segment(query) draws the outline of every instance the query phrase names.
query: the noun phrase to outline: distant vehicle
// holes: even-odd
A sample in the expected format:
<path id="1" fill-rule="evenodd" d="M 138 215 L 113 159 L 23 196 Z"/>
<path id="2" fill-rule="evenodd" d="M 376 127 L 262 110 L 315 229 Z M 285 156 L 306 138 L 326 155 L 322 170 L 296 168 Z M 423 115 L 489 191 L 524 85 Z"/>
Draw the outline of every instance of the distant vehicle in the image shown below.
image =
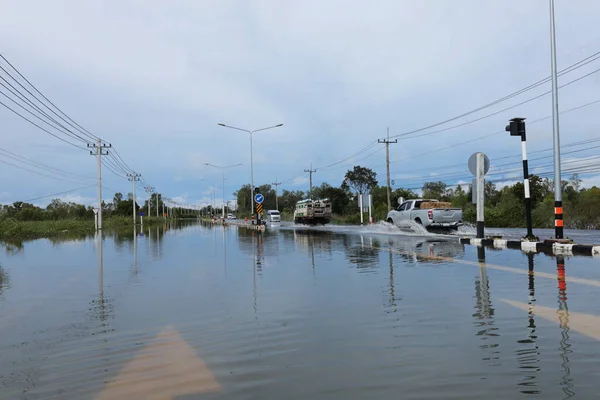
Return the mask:
<path id="1" fill-rule="evenodd" d="M 236 219 L 235 215 L 231 214 L 230 212 L 228 215 L 227 213 L 227 219 L 233 220 Z"/>
<path id="2" fill-rule="evenodd" d="M 417 199 L 405 201 L 400 197 L 398 208 L 389 212 L 387 216 L 387 222 L 396 225 L 401 225 L 410 221 L 414 221 L 427 229 L 450 229 L 457 230 L 459 226 L 463 225 L 463 220 L 462 209 L 458 208 L 452 208 L 451 203 L 447 202 L 442 202 L 432 199 Z"/>
<path id="3" fill-rule="evenodd" d="M 269 223 L 277 223 L 281 222 L 280 212 L 277 210 L 268 210 L 266 214 L 266 221 Z"/>
<path id="4" fill-rule="evenodd" d="M 297 202 L 294 212 L 294 222 L 297 223 L 311 225 L 322 224 L 326 224 L 331 221 L 332 213 L 332 207 L 331 202 L 327 199 L 311 200 L 313 199 L 305 199 Z"/>

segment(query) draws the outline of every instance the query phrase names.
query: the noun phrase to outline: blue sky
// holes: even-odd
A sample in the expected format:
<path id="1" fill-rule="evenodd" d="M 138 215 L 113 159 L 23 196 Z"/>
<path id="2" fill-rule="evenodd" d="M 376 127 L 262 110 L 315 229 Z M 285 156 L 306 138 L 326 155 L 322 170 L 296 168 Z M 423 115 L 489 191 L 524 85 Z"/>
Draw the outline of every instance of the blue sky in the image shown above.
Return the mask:
<path id="1" fill-rule="evenodd" d="M 220 165 L 244 164 L 227 172 L 226 197 L 250 179 L 249 134 L 217 127 L 219 122 L 250 129 L 284 123 L 281 128 L 254 134 L 254 184 L 288 181 L 280 189 L 307 190 L 309 165 L 316 169 L 314 185 L 325 181 L 339 186 L 346 170 L 356 163 L 375 169 L 382 184 L 385 178 L 385 152 L 379 144 L 354 157 L 347 158 L 389 132 L 394 136 L 457 116 L 550 76 L 549 6 L 546 0 L 486 2 L 475 0 L 375 1 L 184 1 L 172 2 L 127 0 L 96 2 L 64 1 L 28 3 L 17 0 L 3 0 L 0 33 L 1 53 L 61 109 L 90 131 L 111 143 L 130 167 L 164 195 L 190 205 L 209 201 L 214 190 L 218 199 L 222 197 L 221 172 L 203 165 L 209 163 Z M 503 132 L 462 146 L 457 143 L 502 131 L 509 118 L 520 116 L 531 121 L 551 115 L 551 96 L 545 97 L 466 126 L 418 138 L 402 139 L 391 147 L 391 168 L 395 186 L 417 187 L 441 174 L 445 180 L 468 181 L 467 160 L 471 153 L 482 150 L 489 156 L 493 171 L 508 182 L 519 178 L 520 143 Z M 96 162 L 85 150 L 73 149 L 1 108 L 2 148 L 35 161 L 87 177 L 76 182 L 47 178 L 0 162 L 0 203 L 29 199 L 95 184 Z M 600 33 L 597 28 L 600 3 L 594 1 L 572 2 L 557 0 L 557 46 L 559 70 L 600 51 Z M 562 144 L 598 138 L 600 103 L 561 116 Z M 600 99 L 600 72 L 560 90 L 561 111 Z M 529 151 L 552 148 L 552 121 L 548 119 L 528 126 Z M 424 133 L 457 125 L 516 104 L 551 89 L 549 83 L 508 101 Z M 129 181 L 104 170 L 105 187 L 126 193 L 132 190 Z M 55 197 L 95 204 L 96 188 L 90 187 Z M 570 167 L 589 164 L 578 159 L 598 155 L 597 148 L 565 155 Z M 558 79 L 563 84 L 600 68 L 598 60 Z M 532 161 L 534 171 L 548 171 L 551 159 Z M 586 185 L 600 184 L 600 173 L 585 176 Z M 111 200 L 113 194 L 106 189 L 104 197 Z M 496 167 L 512 161 L 516 166 Z M 34 201 L 44 205 L 51 198 Z M 344 160 L 332 168 L 323 167 Z"/>

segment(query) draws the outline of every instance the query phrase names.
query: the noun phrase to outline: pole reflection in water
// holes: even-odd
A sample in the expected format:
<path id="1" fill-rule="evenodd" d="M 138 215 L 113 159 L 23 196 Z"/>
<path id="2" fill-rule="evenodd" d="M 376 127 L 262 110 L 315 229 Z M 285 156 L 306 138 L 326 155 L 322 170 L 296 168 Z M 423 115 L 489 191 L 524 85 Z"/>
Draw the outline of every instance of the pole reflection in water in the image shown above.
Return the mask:
<path id="1" fill-rule="evenodd" d="M 390 247 L 388 252 L 389 262 L 389 312 L 393 313 L 397 312 L 397 306 L 395 296 L 394 268 L 393 261 L 392 244 L 393 243 L 389 242 Z"/>
<path id="2" fill-rule="evenodd" d="M 103 274 L 103 243 L 102 232 L 98 231 L 96 235 L 97 249 L 97 259 L 98 263 L 97 267 L 98 271 L 98 283 L 99 287 L 98 294 L 99 297 L 97 307 L 99 317 L 100 321 L 104 323 L 106 319 L 106 308 L 104 295 Z"/>
<path id="3" fill-rule="evenodd" d="M 528 253 L 528 280 L 529 298 L 528 302 L 529 306 L 528 317 L 528 329 L 527 338 L 522 340 L 518 340 L 518 344 L 523 344 L 525 348 L 517 350 L 517 359 L 519 363 L 519 367 L 524 370 L 525 374 L 524 378 L 518 384 L 521 388 L 521 393 L 526 394 L 542 394 L 538 389 L 539 385 L 537 374 L 540 370 L 539 348 L 537 341 L 534 308 L 536 300 L 535 301 L 534 253 Z"/>
<path id="4" fill-rule="evenodd" d="M 161 250 L 160 245 L 161 247 L 160 238 L 160 230 L 158 226 L 156 228 L 156 259 L 160 259 L 161 257 Z"/>
<path id="5" fill-rule="evenodd" d="M 134 277 L 138 275 L 137 253 L 137 227 L 138 226 L 134 225 L 133 230 L 133 267 L 132 274 Z"/>
<path id="6" fill-rule="evenodd" d="M 227 275 L 227 260 L 226 241 L 226 225 L 223 225 L 223 229 L 222 231 L 223 233 L 222 238 L 223 242 L 224 268 L 225 275 Z"/>
<path id="7" fill-rule="evenodd" d="M 480 345 L 480 348 L 488 351 L 489 355 L 482 358 L 482 360 L 490 362 L 489 366 L 496 366 L 499 359 L 498 343 L 494 338 L 500 335 L 496 331 L 499 329 L 494 326 L 494 309 L 491 302 L 490 295 L 490 289 L 485 261 L 485 247 L 478 247 L 478 257 L 480 264 L 479 270 L 480 274 L 475 281 L 475 293 L 476 303 L 475 307 L 477 311 L 472 315 L 476 318 L 475 325 L 478 329 L 475 335 L 481 338 L 484 344 Z"/>
<path id="8" fill-rule="evenodd" d="M 565 260 L 563 255 L 557 255 L 556 258 L 558 287 L 558 312 L 561 331 L 561 338 L 559 347 L 561 360 L 561 366 L 563 373 L 560 384 L 565 395 L 564 399 L 568 399 L 574 396 L 572 379 L 569 377 L 571 376 L 569 354 L 573 352 L 570 349 L 571 345 L 569 342 L 569 318 L 567 302 L 567 293 L 565 269 Z"/>

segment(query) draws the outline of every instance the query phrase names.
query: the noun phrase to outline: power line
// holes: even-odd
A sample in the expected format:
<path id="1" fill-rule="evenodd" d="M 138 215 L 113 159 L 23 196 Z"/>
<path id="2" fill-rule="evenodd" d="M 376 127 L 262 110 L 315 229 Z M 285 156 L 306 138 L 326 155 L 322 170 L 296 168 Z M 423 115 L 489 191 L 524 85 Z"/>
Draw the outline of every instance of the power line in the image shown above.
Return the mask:
<path id="1" fill-rule="evenodd" d="M 14 167 L 22 170 L 36 174 L 42 176 L 57 180 L 79 184 L 83 183 L 80 181 L 75 181 L 71 179 L 66 179 L 46 174 L 17 165 L 10 162 L 6 161 L 0 159 L 0 162 Z"/>
<path id="2" fill-rule="evenodd" d="M 100 138 L 93 134 L 76 122 L 65 113 L 51 101 L 41 92 L 26 78 L 21 74 L 19 70 L 10 63 L 4 56 L 5 55 L 0 54 L 0 58 L 1 58 L 26 82 L 41 96 L 61 114 L 68 120 L 73 123 L 72 124 L 67 121 L 61 117 L 52 110 L 46 105 L 37 98 L 36 96 L 32 94 L 37 100 L 52 112 L 64 121 L 69 124 L 74 128 L 79 130 L 83 134 L 95 140 L 100 140 Z M 8 74 L 14 80 L 18 82 L 9 72 Z M 31 94 L 26 88 L 26 90 Z"/>
<path id="3" fill-rule="evenodd" d="M 46 198 L 60 195 L 74 192 L 80 190 L 86 189 L 92 187 L 96 186 L 94 185 L 88 185 L 90 186 L 86 186 L 66 191 L 51 194 L 34 198 L 23 200 L 24 203 L 42 199 Z"/>
<path id="4" fill-rule="evenodd" d="M 94 179 L 94 178 L 76 174 L 63 170 L 44 164 L 34 161 L 4 149 L 0 148 L 0 155 L 1 156 L 5 156 L 17 161 L 21 162 L 40 168 L 44 168 L 52 170 L 62 174 L 69 175 L 73 176 L 77 178 L 90 179 Z M 2 153 L 7 153 L 5 154 L 1 154 Z"/>
<path id="5" fill-rule="evenodd" d="M 428 155 L 432 153 L 446 150 L 477 141 L 493 136 L 506 133 L 504 130 L 496 132 L 453 144 L 440 148 L 427 151 L 429 152 L 422 153 L 401 159 L 396 160 L 392 160 L 391 163 L 407 160 Z M 600 103 L 600 100 L 596 100 L 564 111 L 563 111 L 558 114 L 562 115 L 574 111 L 581 109 L 588 106 Z M 537 123 L 552 117 L 548 116 L 529 122 L 529 125 Z M 375 167 L 382 166 L 379 165 Z"/>
<path id="6" fill-rule="evenodd" d="M 3 92 L 1 92 L 3 95 L 29 113 L 48 125 L 55 129 L 60 131 L 73 138 L 87 143 L 87 139 L 84 138 L 71 131 L 63 125 L 50 116 L 38 106 L 20 92 L 11 84 L 3 77 L 0 76 L 0 78 L 15 90 L 15 92 L 2 83 L 0 81 L 0 85 L 9 91 L 12 95 L 16 97 L 24 103 L 28 105 L 52 122 L 62 128 L 62 130 L 51 124 L 37 115 L 27 109 L 18 103 Z M 1 65 L 0 69 L 2 69 Z"/>
<path id="7" fill-rule="evenodd" d="M 467 112 L 440 122 L 424 127 L 392 136 L 393 138 L 406 136 L 436 127 L 456 120 L 472 114 L 500 103 L 517 96 L 523 93 L 550 81 L 551 77 L 546 78 L 506 96 Z M 584 66 L 591 62 L 596 61 L 600 56 L 600 52 L 597 52 L 592 55 L 570 66 L 559 72 L 559 76 L 566 74 Z M 566 84 L 561 86 L 562 87 L 575 82 L 599 71 L 597 70 L 593 72 Z M 552 92 L 550 91 L 543 94 L 544 95 Z M 539 96 L 531 100 L 533 100 L 542 96 Z"/>
<path id="8" fill-rule="evenodd" d="M 72 146 L 76 147 L 80 149 L 87 150 L 87 149 L 71 142 L 43 128 L 37 124 L 21 114 L 5 104 L 1 101 L 0 100 L 0 104 L 20 117 L 43 131 L 60 140 Z"/>

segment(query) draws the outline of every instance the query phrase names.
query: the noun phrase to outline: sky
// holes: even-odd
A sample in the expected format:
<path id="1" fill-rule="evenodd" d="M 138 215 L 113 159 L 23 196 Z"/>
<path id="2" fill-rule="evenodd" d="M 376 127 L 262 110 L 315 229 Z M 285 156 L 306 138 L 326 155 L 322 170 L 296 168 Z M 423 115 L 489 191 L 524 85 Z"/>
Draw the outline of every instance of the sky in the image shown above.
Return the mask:
<path id="1" fill-rule="evenodd" d="M 392 186 L 418 188 L 426 181 L 471 182 L 466 162 L 472 153 L 482 151 L 490 158 L 492 180 L 509 183 L 520 178 L 520 141 L 503 130 L 511 117 L 527 117 L 531 170 L 541 173 L 552 171 L 552 107 L 550 82 L 472 114 L 429 129 L 419 130 L 474 110 L 550 76 L 550 36 L 548 0 L 483 2 L 479 0 L 367 1 L 342 0 L 287 2 L 270 0 L 244 1 L 216 0 L 177 1 L 135 0 L 27 2 L 19 0 L 1 0 L 0 53 L 50 100 L 85 129 L 113 146 L 129 169 L 143 175 L 144 183 L 182 204 L 195 204 L 234 199 L 233 191 L 250 181 L 250 134 L 216 125 L 220 123 L 251 130 L 283 123 L 282 127 L 253 133 L 254 184 L 282 183 L 278 189 L 308 190 L 308 168 L 316 169 L 312 183 L 340 185 L 346 171 L 356 164 L 374 169 L 381 184 L 385 183 L 385 146 L 376 140 L 401 135 L 390 147 Z M 7 157 L 0 150 L 0 204 L 24 199 L 45 206 L 53 197 L 94 205 L 96 200 L 97 161 L 87 150 L 71 147 L 0 106 L 1 149 L 44 165 L 35 167 Z M 587 105 L 559 116 L 565 176 L 577 170 L 589 171 L 599 152 L 596 141 L 574 147 L 569 144 L 598 138 L 600 103 L 588 104 L 600 99 L 600 61 L 594 61 L 559 77 L 559 86 L 591 73 L 559 91 L 560 112 Z M 600 3 L 593 0 L 574 2 L 556 0 L 557 63 L 559 71 L 600 51 L 600 32 L 597 27 Z M 110 202 L 115 190 L 126 195 L 133 186 L 124 176 L 103 168 L 103 198 Z M 582 174 L 585 186 L 600 185 L 600 172 Z M 224 191 L 222 170 L 204 164 L 223 166 L 243 164 L 226 170 Z M 137 189 L 141 202 L 147 194 Z M 68 176 L 47 166 L 74 174 Z M 539 95 L 539 99 L 517 105 Z"/>

